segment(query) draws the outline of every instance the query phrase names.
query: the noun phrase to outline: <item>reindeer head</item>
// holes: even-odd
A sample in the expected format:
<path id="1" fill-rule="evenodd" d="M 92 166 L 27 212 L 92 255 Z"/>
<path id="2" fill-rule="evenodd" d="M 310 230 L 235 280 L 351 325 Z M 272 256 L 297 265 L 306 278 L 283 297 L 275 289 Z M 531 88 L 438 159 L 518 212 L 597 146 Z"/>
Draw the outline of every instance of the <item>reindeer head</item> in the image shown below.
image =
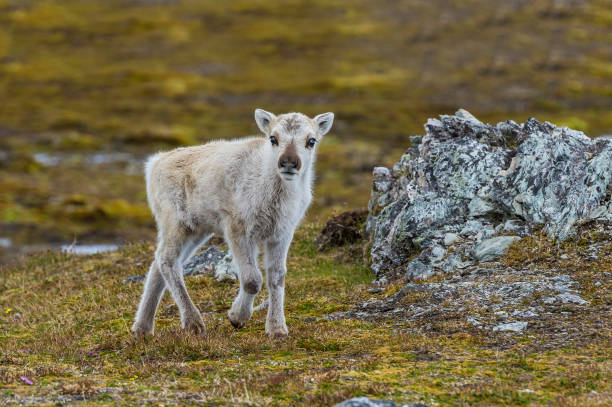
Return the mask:
<path id="1" fill-rule="evenodd" d="M 286 181 L 292 181 L 296 179 L 303 173 L 307 172 L 314 161 L 317 144 L 330 129 L 335 115 L 329 112 L 318 115 L 312 119 L 300 113 L 288 113 L 277 116 L 262 109 L 255 109 L 255 119 L 259 128 L 269 139 L 269 148 L 273 151 L 276 161 L 277 170 L 281 178 Z"/>

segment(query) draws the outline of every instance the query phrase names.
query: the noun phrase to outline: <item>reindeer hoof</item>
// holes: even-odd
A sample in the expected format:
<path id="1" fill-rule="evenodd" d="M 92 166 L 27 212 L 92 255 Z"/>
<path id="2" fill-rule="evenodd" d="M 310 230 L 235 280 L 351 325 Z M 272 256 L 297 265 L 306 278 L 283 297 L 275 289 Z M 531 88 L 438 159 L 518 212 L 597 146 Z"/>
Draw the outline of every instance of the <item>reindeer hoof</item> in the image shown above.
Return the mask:
<path id="1" fill-rule="evenodd" d="M 244 327 L 251 317 L 252 311 L 249 312 L 237 307 L 232 306 L 232 307 L 228 312 L 228 317 L 233 327 L 237 329 Z"/>
<path id="2" fill-rule="evenodd" d="M 182 327 L 185 331 L 195 335 L 204 336 L 206 332 L 205 325 L 200 315 L 191 315 L 193 316 L 186 317 L 182 323 Z"/>
<path id="3" fill-rule="evenodd" d="M 153 328 L 151 327 L 142 326 L 138 323 L 134 323 L 131 329 L 132 335 L 137 338 L 145 337 L 149 337 L 153 336 L 154 332 Z"/>
<path id="4" fill-rule="evenodd" d="M 268 329 L 266 330 L 266 334 L 270 339 L 277 340 L 284 340 L 288 338 L 288 329 L 285 327 L 279 327 L 281 328 L 273 329 Z"/>
<path id="5" fill-rule="evenodd" d="M 245 324 L 243 323 L 232 321 L 230 317 L 230 322 L 234 328 L 238 329 L 242 328 Z"/>

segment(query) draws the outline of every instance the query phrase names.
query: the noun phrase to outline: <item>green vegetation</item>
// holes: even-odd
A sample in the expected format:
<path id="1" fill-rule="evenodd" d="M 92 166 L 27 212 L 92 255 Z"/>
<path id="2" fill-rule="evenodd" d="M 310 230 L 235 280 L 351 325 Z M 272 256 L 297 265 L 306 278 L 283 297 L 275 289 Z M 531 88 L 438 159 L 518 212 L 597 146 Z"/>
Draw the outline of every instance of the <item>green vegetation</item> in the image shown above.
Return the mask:
<path id="1" fill-rule="evenodd" d="M 326 314 L 347 310 L 368 299 L 388 297 L 401 287 L 393 284 L 380 293 L 369 293 L 371 274 L 354 253 L 360 245 L 318 252 L 314 239 L 321 226 L 309 224 L 299 228 L 289 257 L 287 287 L 287 312 L 290 337 L 282 342 L 267 339 L 264 334 L 265 312 L 258 312 L 242 331 L 233 329 L 225 316 L 238 287 L 235 283 L 217 282 L 210 277 L 187 278 L 188 289 L 203 313 L 208 329 L 206 338 L 186 336 L 180 331 L 178 310 L 167 293 L 158 311 L 156 335 L 148 340 L 134 340 L 129 332 L 142 285 L 121 283 L 124 277 L 145 272 L 154 252 L 150 244 L 134 244 L 117 253 L 80 257 L 53 252 L 33 256 L 0 270 L 0 384 L 6 401 L 34 393 L 51 405 L 61 396 L 82 396 L 91 405 L 117 401 L 161 403 L 172 401 L 188 405 L 202 402 L 239 405 L 303 405 L 328 406 L 343 399 L 361 395 L 405 401 L 421 401 L 442 406 L 562 405 L 566 406 L 609 405 L 611 390 L 609 325 L 605 327 L 605 305 L 597 306 L 604 313 L 593 316 L 600 329 L 595 335 L 585 329 L 587 341 L 568 337 L 561 343 L 550 343 L 545 329 L 518 337 L 469 329 L 463 318 L 439 316 L 438 328 L 426 334 L 411 333 L 416 327 L 401 321 L 366 321 L 318 319 Z M 538 267 L 552 264 L 558 254 L 546 239 L 523 239 L 506 257 L 503 262 L 536 262 Z M 587 288 L 600 276 L 583 267 L 578 243 L 569 243 L 561 250 L 568 255 L 561 265 L 577 270 L 575 276 Z M 593 264 L 609 268 L 612 250 Z M 594 301 L 610 303 L 610 297 Z M 547 330 L 555 331 L 553 320 Z M 22 375 L 34 383 L 25 384 Z"/>

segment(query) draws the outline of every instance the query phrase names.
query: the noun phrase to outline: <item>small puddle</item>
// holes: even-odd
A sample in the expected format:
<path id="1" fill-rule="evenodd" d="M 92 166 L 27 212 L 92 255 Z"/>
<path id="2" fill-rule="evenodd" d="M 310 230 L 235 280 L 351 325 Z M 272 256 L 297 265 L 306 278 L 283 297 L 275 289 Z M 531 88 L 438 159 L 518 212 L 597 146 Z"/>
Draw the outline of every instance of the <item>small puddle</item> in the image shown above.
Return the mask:
<path id="1" fill-rule="evenodd" d="M 0 248 L 10 248 L 12 245 L 12 240 L 8 238 L 0 237 Z"/>
<path id="2" fill-rule="evenodd" d="M 63 161 L 66 159 L 59 154 L 41 153 L 35 153 L 33 156 L 34 160 L 39 164 L 46 166 L 55 166 L 59 165 Z"/>
<path id="3" fill-rule="evenodd" d="M 84 162 L 95 165 L 99 165 L 117 163 L 131 163 L 135 161 L 139 161 L 131 154 L 123 152 L 117 152 L 113 153 L 97 153 L 84 156 Z"/>
<path id="4" fill-rule="evenodd" d="M 118 250 L 119 246 L 115 244 L 79 244 L 75 245 L 61 245 L 61 251 L 66 253 L 80 255 L 87 255 L 101 253 L 110 252 Z"/>
<path id="5" fill-rule="evenodd" d="M 143 166 L 144 158 L 135 156 L 134 154 L 123 152 L 111 152 L 113 153 L 102 152 L 90 154 L 55 152 L 41 152 L 33 154 L 33 159 L 38 163 L 44 166 L 51 167 L 55 167 L 63 164 L 68 165 L 73 165 L 84 164 L 98 166 L 118 164 L 124 166 L 124 171 L 129 174 L 139 174 L 143 173 Z"/>

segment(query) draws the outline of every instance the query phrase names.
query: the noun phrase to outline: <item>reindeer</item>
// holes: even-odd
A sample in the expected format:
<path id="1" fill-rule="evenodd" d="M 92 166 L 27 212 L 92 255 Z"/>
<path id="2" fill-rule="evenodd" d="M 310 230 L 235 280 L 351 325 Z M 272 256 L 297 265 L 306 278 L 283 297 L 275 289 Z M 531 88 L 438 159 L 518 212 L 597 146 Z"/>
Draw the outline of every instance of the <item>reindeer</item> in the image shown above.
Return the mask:
<path id="1" fill-rule="evenodd" d="M 146 184 L 149 205 L 156 221 L 158 232 L 158 242 L 154 260 L 148 272 L 132 331 L 137 336 L 153 335 L 155 313 L 165 289 L 169 290 L 179 309 L 182 329 L 193 334 L 205 335 L 205 325 L 185 286 L 182 270 L 183 264 L 214 234 L 224 237 L 233 256 L 234 265 L 239 273 L 240 289 L 227 315 L 235 328 L 243 327 L 252 315 L 255 296 L 261 289 L 263 280 L 257 261 L 259 246 L 263 247 L 269 299 L 265 333 L 272 338 L 285 338 L 288 334 L 284 313 L 284 292 L 287 253 L 295 231 L 312 199 L 313 170 L 318 142 L 331 128 L 334 117 L 333 113 L 321 114 L 312 119 L 300 113 L 290 113 L 277 116 L 261 109 L 255 109 L 255 122 L 265 137 L 250 137 L 228 141 L 218 140 L 199 146 L 180 148 L 151 156 L 145 164 Z"/>

